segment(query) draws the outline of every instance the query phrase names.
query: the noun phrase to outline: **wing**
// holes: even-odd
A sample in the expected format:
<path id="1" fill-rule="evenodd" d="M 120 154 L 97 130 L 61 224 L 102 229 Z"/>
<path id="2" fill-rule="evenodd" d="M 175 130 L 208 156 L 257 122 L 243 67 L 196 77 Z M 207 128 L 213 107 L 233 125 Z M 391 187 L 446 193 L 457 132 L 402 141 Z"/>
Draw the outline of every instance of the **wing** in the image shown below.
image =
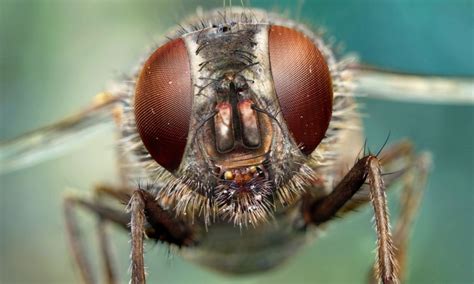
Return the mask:
<path id="1" fill-rule="evenodd" d="M 460 104 L 474 104 L 474 78 L 442 77 L 394 72 L 368 66 L 355 64 L 349 67 L 353 73 L 356 85 L 354 93 L 358 96 L 381 99 L 405 101 L 425 103 Z"/>
<path id="2" fill-rule="evenodd" d="M 40 162 L 46 160 L 59 156 L 64 153 L 85 142 L 96 133 L 103 130 L 114 127 L 113 110 L 123 98 L 103 93 L 98 95 L 92 105 L 80 112 L 65 119 L 51 125 L 29 132 L 11 140 L 0 142 L 0 174 L 6 173 L 31 166 Z"/>

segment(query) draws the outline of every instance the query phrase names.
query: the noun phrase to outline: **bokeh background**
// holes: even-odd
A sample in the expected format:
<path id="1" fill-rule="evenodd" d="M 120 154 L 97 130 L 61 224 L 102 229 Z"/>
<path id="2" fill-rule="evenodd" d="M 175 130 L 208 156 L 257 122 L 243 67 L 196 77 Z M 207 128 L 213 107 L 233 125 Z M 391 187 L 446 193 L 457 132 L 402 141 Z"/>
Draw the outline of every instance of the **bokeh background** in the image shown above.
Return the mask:
<path id="1" fill-rule="evenodd" d="M 133 68 L 149 45 L 161 39 L 164 32 L 198 7 L 205 9 L 222 6 L 222 0 L 196 1 L 179 0 L 165 1 L 28 1 L 0 0 L 0 139 L 6 139 L 55 121 L 82 108 L 112 80 Z M 390 130 L 392 142 L 403 137 L 411 138 L 419 149 L 433 152 L 435 166 L 421 207 L 410 247 L 408 283 L 474 283 L 474 191 L 473 180 L 474 106 L 421 104 L 372 100 L 364 99 L 368 143 L 374 148 L 381 144 Z M 393 69 L 443 75 L 474 75 L 474 3 L 469 0 L 367 1 L 332 0 L 316 1 L 251 1 L 252 6 L 281 12 L 313 26 L 323 26 L 350 51 L 356 52 L 364 62 Z M 98 182 L 116 182 L 117 174 L 114 165 L 113 134 L 104 132 L 69 154 L 23 170 L 0 176 L 0 283 L 78 283 L 78 275 L 73 268 L 64 237 L 61 201 L 65 192 L 75 190 L 85 195 Z M 371 223 L 370 207 L 360 212 L 333 223 L 323 237 L 309 246 L 287 264 L 266 274 L 235 279 L 213 273 L 169 254 L 165 246 L 148 244 L 146 258 L 151 283 L 363 283 L 374 256 L 375 236 Z M 128 253 L 128 235 L 113 229 L 113 241 L 117 250 L 116 257 L 123 283 L 127 283 Z M 97 264 L 96 241 L 92 232 L 94 221 L 88 214 L 82 214 L 89 249 Z M 391 193 L 391 205 L 396 213 L 396 193 Z"/>

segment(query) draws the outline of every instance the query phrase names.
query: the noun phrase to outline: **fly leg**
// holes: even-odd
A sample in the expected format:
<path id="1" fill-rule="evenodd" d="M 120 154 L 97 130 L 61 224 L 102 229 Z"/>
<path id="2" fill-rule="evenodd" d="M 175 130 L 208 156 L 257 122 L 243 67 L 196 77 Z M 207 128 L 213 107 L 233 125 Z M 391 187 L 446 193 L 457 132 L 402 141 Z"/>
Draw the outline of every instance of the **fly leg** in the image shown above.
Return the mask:
<path id="1" fill-rule="evenodd" d="M 84 247 L 81 241 L 81 234 L 75 212 L 77 207 L 88 210 L 96 215 L 99 219 L 98 225 L 99 243 L 103 257 L 106 273 L 106 279 L 107 283 L 112 283 L 116 282 L 116 277 L 113 271 L 111 262 L 110 249 L 107 244 L 107 238 L 104 225 L 105 220 L 116 224 L 127 230 L 130 217 L 127 213 L 106 206 L 97 201 L 90 201 L 77 196 L 67 196 L 64 200 L 64 212 L 67 236 L 73 257 L 79 269 L 83 282 L 89 284 L 97 282 L 94 276 L 88 259 L 85 253 Z M 98 195 L 105 193 L 104 187 L 98 187 L 96 191 Z"/>
<path id="2" fill-rule="evenodd" d="M 156 201 L 154 196 L 148 192 L 142 189 L 138 189 L 134 191 L 129 203 L 128 209 L 131 214 L 131 243 L 132 247 L 131 254 L 131 268 L 132 272 L 131 279 L 131 284 L 140 284 L 145 283 L 145 270 L 143 252 L 143 239 L 145 235 L 148 237 L 174 244 L 178 246 L 189 246 L 194 244 L 195 239 L 193 230 L 183 222 L 174 218 L 172 214 L 163 209 Z M 145 232 L 145 221 L 149 224 L 151 228 Z"/>
<path id="3" fill-rule="evenodd" d="M 96 189 L 97 196 L 107 195 L 128 205 L 129 212 L 114 209 L 96 200 L 89 200 L 75 196 L 66 197 L 64 201 L 64 211 L 66 222 L 66 231 L 74 259 L 78 266 L 83 282 L 88 284 L 97 282 L 93 274 L 80 237 L 80 232 L 75 212 L 77 208 L 86 209 L 99 218 L 99 245 L 103 245 L 101 249 L 106 269 L 106 278 L 109 284 L 117 280 L 112 268 L 110 253 L 103 222 L 111 222 L 131 232 L 132 238 L 132 283 L 145 283 L 145 278 L 143 258 L 143 239 L 144 235 L 149 238 L 181 246 L 194 245 L 194 237 L 192 229 L 183 222 L 175 219 L 172 214 L 160 207 L 153 196 L 146 191 L 139 189 L 130 194 L 128 190 L 118 190 L 109 187 L 101 186 Z"/>
<path id="4" fill-rule="evenodd" d="M 389 219 L 385 191 L 385 187 L 381 173 L 381 168 L 379 160 L 376 156 L 368 155 L 358 161 L 329 195 L 320 200 L 314 202 L 306 207 L 304 214 L 305 219 L 307 223 L 320 224 L 330 220 L 343 206 L 362 186 L 367 180 L 369 184 L 370 198 L 374 210 L 376 233 L 377 231 L 377 262 L 376 269 L 378 277 L 383 283 L 396 283 L 398 280 L 398 268 L 395 259 L 395 252 L 389 225 Z"/>
<path id="5" fill-rule="evenodd" d="M 368 155 L 357 161 L 352 168 L 343 178 L 330 194 L 321 199 L 308 202 L 304 205 L 304 217 L 306 222 L 318 225 L 328 221 L 333 218 L 344 205 L 363 187 L 364 183 L 368 182 L 370 200 L 374 209 L 375 225 L 377 236 L 377 253 L 376 270 L 377 278 L 384 283 L 394 283 L 398 282 L 398 266 L 396 262 L 395 251 L 390 230 L 389 219 L 385 190 L 385 185 L 382 177 L 380 160 L 375 155 Z"/>
<path id="6" fill-rule="evenodd" d="M 145 219 L 145 199 L 143 195 L 140 190 L 136 190 L 133 194 L 131 198 L 127 209 L 131 214 L 131 220 L 130 224 L 131 234 L 131 284 L 141 284 L 145 283 L 145 274 L 144 255 L 143 246 Z"/>
<path id="7" fill-rule="evenodd" d="M 408 250 L 408 246 L 411 229 L 422 199 L 431 164 L 431 158 L 429 153 L 423 153 L 414 159 L 412 166 L 403 177 L 403 189 L 400 198 L 400 212 L 394 231 L 393 239 L 396 248 L 395 257 L 399 266 L 400 276 L 400 280 L 403 281 L 406 276 L 406 254 Z M 369 279 L 370 279 L 369 283 L 377 283 L 372 270 Z"/>
<path id="8" fill-rule="evenodd" d="M 411 145 L 406 142 L 402 142 L 391 148 L 387 152 L 383 154 L 381 159 L 384 167 L 389 171 L 394 170 L 394 165 L 400 167 L 399 161 L 403 159 L 404 169 L 402 175 L 393 177 L 387 176 L 393 179 L 388 181 L 388 184 L 392 183 L 397 180 L 401 180 L 403 184 L 403 188 L 401 194 L 399 202 L 400 206 L 400 211 L 394 231 L 393 238 L 396 249 L 395 253 L 395 257 L 399 266 L 399 270 L 400 280 L 403 281 L 406 276 L 406 256 L 411 229 L 423 195 L 430 169 L 431 163 L 431 155 L 425 152 L 417 156 L 413 154 Z M 371 268 L 369 278 L 369 283 L 377 283 L 375 271 Z"/>
<path id="9" fill-rule="evenodd" d="M 414 158 L 412 146 L 408 141 L 402 141 L 389 149 L 382 154 L 380 159 L 371 154 L 359 160 L 328 196 L 315 200 L 305 200 L 303 210 L 306 222 L 318 225 L 328 221 L 336 216 L 352 211 L 361 205 L 371 201 L 375 214 L 375 223 L 377 231 L 377 261 L 375 267 L 373 282 L 380 280 L 384 283 L 391 283 L 399 281 L 399 270 L 397 262 L 403 262 L 404 249 L 408 236 L 407 226 L 412 220 L 417 204 L 421 198 L 422 191 L 418 191 L 416 198 L 408 197 L 410 201 L 410 212 L 402 213 L 400 225 L 396 227 L 393 242 L 391 238 L 385 194 L 385 183 L 389 186 L 401 178 L 409 179 L 413 169 L 427 160 L 426 155 L 419 158 Z M 427 175 L 422 173 L 417 179 L 421 188 Z M 394 249 L 397 245 L 401 245 L 401 252 Z M 382 180 L 381 164 L 385 172 Z M 423 165 L 420 169 L 427 169 Z"/>
<path id="10" fill-rule="evenodd" d="M 97 230 L 99 242 L 100 253 L 102 256 L 103 265 L 105 274 L 105 282 L 109 284 L 117 283 L 119 277 L 114 269 L 114 266 L 112 262 L 113 257 L 112 256 L 111 244 L 113 243 L 109 241 L 106 229 L 107 225 L 107 219 L 100 215 L 98 215 Z M 104 185 L 100 185 L 94 188 L 94 200 L 99 206 L 104 206 L 102 202 L 105 196 L 109 197 L 115 200 L 119 201 L 123 204 L 127 204 L 127 203 L 130 198 L 130 193 L 126 188 L 120 189 Z M 128 213 L 126 217 L 127 218 L 123 218 L 122 222 L 128 222 L 129 218 Z M 123 216 L 124 212 L 114 212 L 117 213 Z"/>
<path id="11" fill-rule="evenodd" d="M 407 140 L 402 140 L 381 153 L 379 160 L 382 167 L 383 179 L 387 189 L 392 188 L 392 185 L 403 178 L 410 170 L 413 166 L 413 162 L 415 159 L 413 152 L 413 145 Z M 342 208 L 337 211 L 337 216 L 341 217 L 342 215 L 355 210 L 371 201 L 369 184 L 366 181 L 359 190 L 346 202 Z"/>

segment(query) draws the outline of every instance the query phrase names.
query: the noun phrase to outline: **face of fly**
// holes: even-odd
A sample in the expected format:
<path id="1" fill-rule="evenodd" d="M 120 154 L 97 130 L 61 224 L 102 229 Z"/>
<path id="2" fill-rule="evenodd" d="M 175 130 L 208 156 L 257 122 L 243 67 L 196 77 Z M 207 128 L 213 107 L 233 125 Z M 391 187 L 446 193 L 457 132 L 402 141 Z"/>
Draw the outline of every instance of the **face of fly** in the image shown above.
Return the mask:
<path id="1" fill-rule="evenodd" d="M 311 165 L 312 154 L 325 137 L 331 117 L 333 101 L 333 87 L 326 56 L 321 51 L 321 42 L 299 30 L 281 25 L 257 22 L 240 16 L 239 21 L 208 20 L 194 31 L 185 33 L 157 48 L 144 63 L 138 76 L 134 97 L 134 111 L 137 129 L 144 146 L 152 158 L 172 176 L 160 193 L 167 198 L 174 198 L 177 210 L 182 212 L 197 211 L 209 214 L 216 213 L 239 224 L 263 222 L 275 208 L 274 204 L 289 205 L 318 179 Z"/>

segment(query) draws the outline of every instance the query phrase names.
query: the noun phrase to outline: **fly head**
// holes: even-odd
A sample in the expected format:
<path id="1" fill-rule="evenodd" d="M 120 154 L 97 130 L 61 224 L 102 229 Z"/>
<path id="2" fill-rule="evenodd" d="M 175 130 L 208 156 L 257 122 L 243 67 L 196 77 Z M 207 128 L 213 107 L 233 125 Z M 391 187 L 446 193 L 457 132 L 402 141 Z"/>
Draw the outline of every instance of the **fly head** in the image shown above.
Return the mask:
<path id="1" fill-rule="evenodd" d="M 158 193 L 159 198 L 171 200 L 178 213 L 203 214 L 208 221 L 211 215 L 230 220 L 237 224 L 256 224 L 267 219 L 275 210 L 289 206 L 317 181 L 318 177 L 308 162 L 313 152 L 324 138 L 331 119 L 333 103 L 333 87 L 327 60 L 314 40 L 296 29 L 274 24 L 257 22 L 248 19 L 239 21 L 221 21 L 208 26 L 204 24 L 193 31 L 182 34 L 157 48 L 143 64 L 136 83 L 134 98 L 134 112 L 137 129 L 144 146 L 152 158 L 172 177 Z"/>

